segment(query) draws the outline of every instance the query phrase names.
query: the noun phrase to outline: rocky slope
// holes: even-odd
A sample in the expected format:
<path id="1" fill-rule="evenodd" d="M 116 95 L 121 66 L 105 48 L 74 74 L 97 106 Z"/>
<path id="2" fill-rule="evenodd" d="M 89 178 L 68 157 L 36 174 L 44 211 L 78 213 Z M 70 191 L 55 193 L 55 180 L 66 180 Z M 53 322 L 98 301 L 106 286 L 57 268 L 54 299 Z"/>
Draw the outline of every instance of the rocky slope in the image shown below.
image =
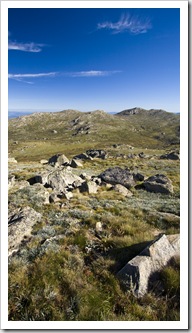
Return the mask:
<path id="1" fill-rule="evenodd" d="M 179 118 L 162 111 L 149 112 L 137 109 L 138 113 L 109 115 L 102 111 L 87 113 L 71 110 L 55 113 L 42 113 L 22 117 L 9 121 L 9 217 L 8 221 L 9 243 L 9 320 L 179 320 L 179 236 L 180 216 L 179 144 L 173 144 L 171 138 L 179 138 L 175 131 L 179 123 Z M 132 271 L 137 271 L 133 296 L 130 286 Z M 158 129 L 163 130 L 162 140 L 153 137 Z M 163 126 L 159 129 L 154 120 L 160 118 Z M 142 300 L 135 299 L 135 295 L 142 296 Z M 173 245 L 172 238 L 177 240 Z M 128 273 L 129 279 L 124 278 Z M 152 280 L 149 271 L 153 276 Z"/>

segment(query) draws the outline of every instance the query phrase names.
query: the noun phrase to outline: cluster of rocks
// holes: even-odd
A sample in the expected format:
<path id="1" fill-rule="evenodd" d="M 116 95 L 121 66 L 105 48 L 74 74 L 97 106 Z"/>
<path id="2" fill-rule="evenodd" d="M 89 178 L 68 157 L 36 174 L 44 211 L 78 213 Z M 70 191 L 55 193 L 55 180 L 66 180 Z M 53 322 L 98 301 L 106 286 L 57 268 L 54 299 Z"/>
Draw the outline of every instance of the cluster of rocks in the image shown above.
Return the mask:
<path id="1" fill-rule="evenodd" d="M 96 194 L 100 186 L 105 186 L 112 189 L 126 197 L 131 197 L 133 192 L 129 191 L 133 188 L 137 189 L 143 189 L 150 192 L 168 194 L 173 193 L 173 186 L 171 180 L 166 175 L 158 174 L 145 179 L 144 175 L 137 172 L 131 172 L 128 168 L 124 169 L 119 167 L 109 168 L 97 176 L 89 176 L 84 173 L 80 174 L 79 176 L 73 173 L 73 168 L 81 167 L 83 158 L 88 159 L 98 158 L 105 159 L 108 154 L 102 150 L 88 150 L 86 153 L 75 156 L 71 162 L 64 154 L 58 154 L 51 157 L 47 162 L 50 166 L 55 167 L 51 170 L 45 170 L 25 181 L 23 181 L 17 193 L 21 200 L 25 197 L 29 198 L 29 201 L 36 200 L 38 205 L 42 204 L 46 204 L 59 201 L 64 198 L 70 200 L 73 196 L 73 190 L 77 189 L 81 192 L 86 192 L 89 194 Z M 10 188 L 17 183 L 14 176 L 10 174 L 9 179 L 9 186 Z"/>

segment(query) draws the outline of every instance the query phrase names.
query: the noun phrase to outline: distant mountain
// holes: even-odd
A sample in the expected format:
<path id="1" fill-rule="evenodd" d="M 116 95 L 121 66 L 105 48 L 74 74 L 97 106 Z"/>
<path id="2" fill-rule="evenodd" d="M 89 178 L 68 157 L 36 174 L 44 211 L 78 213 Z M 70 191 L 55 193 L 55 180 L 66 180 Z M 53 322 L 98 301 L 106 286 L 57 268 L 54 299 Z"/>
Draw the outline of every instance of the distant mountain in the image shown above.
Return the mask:
<path id="1" fill-rule="evenodd" d="M 83 112 L 75 110 L 66 110 L 58 112 L 43 112 L 30 114 L 17 118 L 9 119 L 9 151 L 17 149 L 17 154 L 24 156 L 29 154 L 36 156 L 41 154 L 37 147 L 41 147 L 41 151 L 45 149 L 48 156 L 56 151 L 71 151 L 75 154 L 79 153 L 79 149 L 83 150 L 95 148 L 105 148 L 117 143 L 122 144 L 129 145 L 143 149 L 148 148 L 164 148 L 170 145 L 179 145 L 180 139 L 180 116 L 175 114 L 160 110 L 146 110 L 139 108 L 136 108 L 123 111 L 114 115 L 98 110 L 91 112 Z M 20 146 L 14 146 L 14 141 L 18 141 Z M 22 150 L 23 144 L 25 147 L 25 154 Z"/>
<path id="2" fill-rule="evenodd" d="M 140 114 L 154 115 L 158 113 L 160 114 L 161 112 L 161 114 L 165 112 L 168 113 L 167 111 L 160 109 L 153 109 L 147 110 L 139 107 L 135 107 L 133 108 L 124 110 L 118 113 L 116 113 L 116 115 L 121 116 L 126 116 Z"/>

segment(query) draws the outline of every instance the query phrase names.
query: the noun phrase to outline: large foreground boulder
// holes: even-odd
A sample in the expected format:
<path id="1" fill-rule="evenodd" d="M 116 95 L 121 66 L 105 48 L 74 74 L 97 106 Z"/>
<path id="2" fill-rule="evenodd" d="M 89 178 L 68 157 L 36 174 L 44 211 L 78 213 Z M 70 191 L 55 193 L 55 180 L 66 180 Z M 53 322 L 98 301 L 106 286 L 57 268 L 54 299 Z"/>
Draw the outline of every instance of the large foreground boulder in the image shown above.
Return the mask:
<path id="1" fill-rule="evenodd" d="M 27 207 L 22 208 L 18 208 L 13 211 L 9 212 L 8 221 L 8 255 L 10 255 L 14 252 L 17 251 L 22 241 L 31 236 L 31 232 L 34 225 L 41 220 L 41 214 L 37 212 L 33 209 L 27 206 Z"/>
<path id="2" fill-rule="evenodd" d="M 116 167 L 112 168 L 109 168 L 99 175 L 100 178 L 107 183 L 114 185 L 116 184 L 120 184 L 124 186 L 129 189 L 135 185 L 135 183 L 133 175 L 129 170 L 120 168 L 121 167 Z"/>
<path id="3" fill-rule="evenodd" d="M 180 235 L 175 235 L 169 235 L 171 236 L 161 235 L 147 247 L 137 256 L 131 260 L 118 272 L 117 276 L 121 281 L 125 287 L 133 292 L 135 296 L 142 297 L 148 290 L 149 280 L 152 275 L 162 269 L 170 261 L 173 256 L 179 256 L 180 252 Z"/>
<path id="4" fill-rule="evenodd" d="M 154 176 L 152 176 L 150 177 L 143 182 L 143 184 L 142 184 L 145 189 L 146 190 L 150 192 L 161 193 L 163 193 L 168 194 L 173 193 L 173 186 L 171 180 L 166 176 L 162 174 L 158 174 Z"/>

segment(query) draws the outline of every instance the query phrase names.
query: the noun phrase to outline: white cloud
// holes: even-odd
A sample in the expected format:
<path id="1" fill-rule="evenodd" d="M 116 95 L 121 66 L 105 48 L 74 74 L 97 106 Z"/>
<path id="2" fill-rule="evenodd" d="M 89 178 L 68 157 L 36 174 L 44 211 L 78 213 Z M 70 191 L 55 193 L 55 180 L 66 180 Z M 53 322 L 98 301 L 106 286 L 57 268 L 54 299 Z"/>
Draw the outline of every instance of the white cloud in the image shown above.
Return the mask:
<path id="1" fill-rule="evenodd" d="M 111 30 L 113 34 L 116 34 L 124 32 L 128 32 L 135 35 L 145 33 L 152 27 L 149 19 L 142 20 L 138 17 L 131 16 L 127 14 L 128 15 L 122 15 L 119 21 L 115 23 L 111 22 L 108 22 L 98 23 L 97 28 L 100 29 L 104 29 Z"/>
<path id="2" fill-rule="evenodd" d="M 20 51 L 29 52 L 37 53 L 42 51 L 42 46 L 43 48 L 44 44 L 38 44 L 33 42 L 27 43 L 21 43 L 14 41 L 9 41 L 8 45 L 8 49 L 11 50 L 16 50 Z"/>
<path id="3" fill-rule="evenodd" d="M 88 71 L 84 71 L 74 72 L 68 73 L 68 76 L 75 77 L 99 77 L 108 76 L 119 72 L 121 71 L 101 71 L 95 70 L 92 70 Z"/>
<path id="4" fill-rule="evenodd" d="M 31 78 L 47 77 L 51 77 L 56 76 L 57 72 L 50 72 L 48 73 L 44 73 L 28 74 L 8 74 L 8 78 L 13 79 Z"/>

